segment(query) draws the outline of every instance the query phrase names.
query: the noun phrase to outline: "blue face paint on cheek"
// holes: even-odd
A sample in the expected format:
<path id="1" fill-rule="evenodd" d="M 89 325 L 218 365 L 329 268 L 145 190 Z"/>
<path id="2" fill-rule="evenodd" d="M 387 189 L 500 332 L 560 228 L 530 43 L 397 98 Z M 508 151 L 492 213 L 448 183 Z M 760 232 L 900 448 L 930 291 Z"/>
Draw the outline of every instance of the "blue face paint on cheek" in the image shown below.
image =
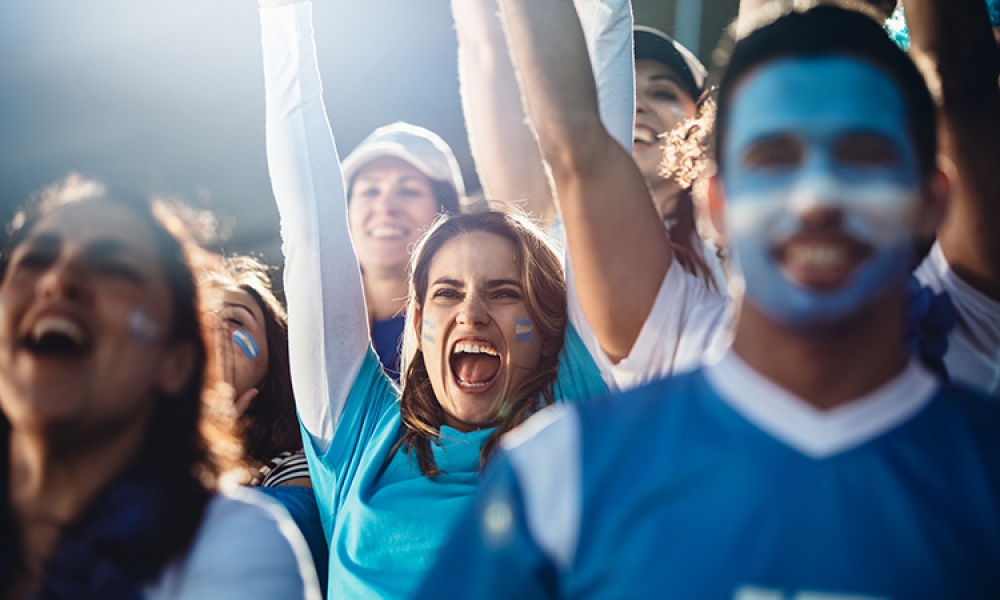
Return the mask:
<path id="1" fill-rule="evenodd" d="M 423 322 L 423 329 L 422 338 L 426 341 L 433 344 L 436 343 L 436 339 L 433 334 L 436 329 L 436 325 L 424 318 Z"/>
<path id="2" fill-rule="evenodd" d="M 519 342 L 527 342 L 533 340 L 533 332 L 534 328 L 533 323 L 530 319 L 517 318 L 515 322 L 515 339 Z"/>
<path id="3" fill-rule="evenodd" d="M 129 319 L 129 329 L 133 339 L 144 344 L 149 344 L 155 342 L 160 332 L 160 325 L 141 308 L 136 308 L 131 313 Z"/>
<path id="4" fill-rule="evenodd" d="M 824 322 L 850 313 L 880 290 L 904 277 L 910 266 L 915 215 L 919 201 L 919 170 L 905 120 L 906 108 L 901 93 L 885 74 L 863 62 L 844 57 L 777 60 L 750 74 L 733 96 L 722 181 L 727 202 L 726 220 L 734 261 L 742 271 L 747 299 L 777 321 L 792 325 Z M 859 132 L 893 150 L 894 158 L 862 164 L 841 158 Z M 832 272 L 838 267 L 849 273 L 831 288 L 795 278 L 805 272 Z M 804 217 L 818 211 L 837 215 L 836 224 L 827 228 L 820 237 Z"/>
<path id="5" fill-rule="evenodd" d="M 232 333 L 232 340 L 241 350 L 248 360 L 254 361 L 259 355 L 259 347 L 253 336 L 242 329 L 238 329 Z"/>

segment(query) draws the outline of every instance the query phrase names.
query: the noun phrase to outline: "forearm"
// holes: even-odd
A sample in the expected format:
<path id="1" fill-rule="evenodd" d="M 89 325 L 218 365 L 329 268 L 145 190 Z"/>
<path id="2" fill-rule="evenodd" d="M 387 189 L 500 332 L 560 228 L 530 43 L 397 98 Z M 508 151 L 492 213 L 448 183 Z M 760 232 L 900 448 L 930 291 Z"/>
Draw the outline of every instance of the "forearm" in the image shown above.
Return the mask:
<path id="1" fill-rule="evenodd" d="M 996 46 L 983 0 L 903 0 L 911 38 L 912 53 L 938 92 L 942 152 L 955 164 L 956 180 L 952 182 L 952 196 L 948 217 L 938 233 L 938 239 L 952 269 L 973 287 L 995 299 L 1000 299 L 1000 237 L 997 230 L 1000 223 L 1000 181 L 995 172 L 1000 160 L 1000 91 L 996 61 Z"/>
<path id="2" fill-rule="evenodd" d="M 537 132 L 544 157 L 556 168 L 558 164 L 573 161 L 573 156 L 597 151 L 580 143 L 596 137 L 609 137 L 600 123 L 597 93 L 582 29 L 571 0 L 499 0 L 510 48 L 531 120 Z"/>
<path id="3" fill-rule="evenodd" d="M 603 123 L 584 30 L 570 0 L 501 0 L 510 46 L 531 118 L 535 125 L 545 159 L 549 161 L 566 230 L 567 244 L 576 279 L 577 297 L 583 312 L 606 353 L 614 360 L 627 355 L 655 299 L 656 293 L 671 261 L 670 247 L 642 176 L 631 157 Z M 591 53 L 597 57 L 600 81 L 621 81 L 624 76 L 632 86 L 631 25 L 627 3 L 607 4 L 584 0 L 579 7 L 586 23 L 614 27 L 613 17 L 625 15 L 628 54 L 597 55 L 597 43 Z M 628 95 L 628 143 L 631 139 L 632 95 Z"/>
<path id="4" fill-rule="evenodd" d="M 526 115 L 499 17 L 496 0 L 452 0 L 452 10 L 459 42 L 458 59 L 462 103 L 472 151 L 481 183 L 487 198 L 491 200 L 524 202 L 524 208 L 545 224 L 550 223 L 556 215 L 552 186 L 544 167 L 539 147 Z"/>
<path id="5" fill-rule="evenodd" d="M 282 247 L 285 257 L 285 288 L 288 301 L 290 364 L 299 414 L 307 428 L 322 444 L 330 440 L 368 345 L 367 321 L 360 274 L 348 231 L 345 192 L 333 137 L 327 121 L 312 32 L 310 3 L 295 3 L 295 5 L 261 9 L 266 101 L 266 130 L 268 165 L 281 222 Z"/>

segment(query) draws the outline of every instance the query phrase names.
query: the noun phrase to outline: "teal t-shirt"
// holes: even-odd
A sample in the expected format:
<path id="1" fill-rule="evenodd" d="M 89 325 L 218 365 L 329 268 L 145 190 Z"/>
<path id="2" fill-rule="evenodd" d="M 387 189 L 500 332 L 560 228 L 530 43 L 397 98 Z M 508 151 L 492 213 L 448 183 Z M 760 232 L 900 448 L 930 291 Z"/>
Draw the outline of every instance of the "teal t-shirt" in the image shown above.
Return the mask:
<path id="1" fill-rule="evenodd" d="M 357 376 L 329 448 L 320 454 L 312 437 L 303 428 L 303 435 L 324 532 L 330 547 L 327 597 L 387 599 L 410 597 L 432 565 L 458 517 L 470 506 L 479 484 L 480 450 L 493 431 L 489 429 L 464 433 L 447 426 L 441 427 L 440 446 L 432 446 L 435 460 L 444 474 L 430 479 L 422 475 L 415 457 L 401 449 L 388 458 L 400 436 L 402 427 L 398 401 L 398 391 L 384 373 L 376 353 L 369 351 Z M 582 401 L 608 392 L 597 367 L 576 331 L 568 326 L 554 390 L 558 401 Z"/>

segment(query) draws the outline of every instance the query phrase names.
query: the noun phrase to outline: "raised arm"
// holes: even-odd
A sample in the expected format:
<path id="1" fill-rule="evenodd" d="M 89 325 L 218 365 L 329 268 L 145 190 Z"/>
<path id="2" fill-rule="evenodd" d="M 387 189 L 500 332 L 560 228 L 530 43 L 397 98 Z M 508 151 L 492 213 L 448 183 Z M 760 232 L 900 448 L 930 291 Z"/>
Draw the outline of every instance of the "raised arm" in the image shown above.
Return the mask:
<path id="1" fill-rule="evenodd" d="M 463 111 L 478 175 L 486 196 L 490 200 L 524 202 L 523 207 L 545 226 L 550 225 L 557 215 L 551 183 L 545 170 L 537 141 L 527 120 L 498 13 L 497 0 L 452 0 L 452 10 L 458 38 L 458 63 Z"/>
<path id="2" fill-rule="evenodd" d="M 919 65 L 940 83 L 938 99 L 942 150 L 955 166 L 957 176 L 952 183 L 951 202 L 947 218 L 938 232 L 938 241 L 951 269 L 965 282 L 992 299 L 1000 301 L 1000 180 L 995 172 L 1000 162 L 1000 87 L 998 83 L 997 49 L 983 0 L 903 0 L 911 41 L 911 51 Z"/>
<path id="3" fill-rule="evenodd" d="M 348 231 L 345 190 L 333 137 L 326 115 L 311 24 L 311 4 L 305 1 L 261 0 L 261 15 L 266 97 L 266 130 L 268 167 L 281 221 L 282 247 L 285 259 L 285 289 L 288 302 L 290 365 L 299 416 L 321 451 L 328 446 L 369 345 L 368 323 L 359 268 Z"/>
<path id="4" fill-rule="evenodd" d="M 601 109 L 625 114 L 624 106 L 597 100 L 600 80 L 609 77 L 622 77 L 622 68 L 614 69 L 607 56 L 588 55 L 582 23 L 599 15 L 606 24 L 628 23 L 617 37 L 605 41 L 605 45 L 627 49 L 629 87 L 631 83 L 631 15 L 628 0 L 579 0 L 579 19 L 572 0 L 500 0 L 510 47 L 532 123 L 536 129 L 543 156 L 549 164 L 560 203 L 579 303 L 604 352 L 615 362 L 628 355 L 652 307 L 672 259 L 672 251 L 650 197 L 645 180 L 622 143 L 621 135 L 613 136 L 601 121 Z M 598 86 L 592 73 L 591 58 L 597 58 Z M 635 110 L 630 101 L 627 110 L 630 122 Z M 626 142 L 631 147 L 631 129 Z"/>

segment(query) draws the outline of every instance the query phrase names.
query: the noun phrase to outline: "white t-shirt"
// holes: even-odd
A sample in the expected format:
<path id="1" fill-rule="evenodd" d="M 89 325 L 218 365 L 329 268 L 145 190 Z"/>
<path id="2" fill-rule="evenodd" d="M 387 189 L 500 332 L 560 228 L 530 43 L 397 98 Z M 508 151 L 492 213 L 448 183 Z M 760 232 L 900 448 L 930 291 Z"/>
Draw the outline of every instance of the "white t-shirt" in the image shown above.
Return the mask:
<path id="1" fill-rule="evenodd" d="M 952 380 L 972 386 L 994 397 L 1000 397 L 1000 303 L 986 296 L 963 281 L 952 271 L 939 245 L 935 243 L 931 251 L 914 273 L 918 280 L 938 293 L 948 291 L 956 310 L 956 325 L 948 337 L 948 350 L 944 358 L 945 365 Z"/>
<path id="2" fill-rule="evenodd" d="M 568 303 L 569 315 L 612 392 L 624 391 L 663 377 L 690 370 L 721 356 L 730 341 L 731 308 L 726 299 L 709 289 L 702 280 L 686 271 L 674 260 L 665 276 L 651 310 L 628 356 L 614 365 L 602 350 L 595 334 L 586 322 L 577 295 L 572 269 L 567 269 Z"/>
<path id="3" fill-rule="evenodd" d="M 293 522 L 281 506 L 249 488 L 228 489 L 212 498 L 207 506 L 200 526 L 188 553 L 165 568 L 159 580 L 143 589 L 146 600 L 274 600 L 297 599 L 320 600 L 321 596 L 307 545 Z"/>
<path id="4" fill-rule="evenodd" d="M 583 317 L 570 271 L 568 275 L 570 290 L 569 310 L 579 332 L 612 391 L 622 391 L 717 360 L 731 341 L 733 306 L 707 288 L 702 281 L 684 271 L 675 261 L 668 270 L 651 311 L 629 355 L 615 366 L 609 360 Z M 948 291 L 956 309 L 957 323 L 948 338 L 949 345 L 944 361 L 952 380 L 969 386 L 995 397 L 1000 397 L 1000 304 L 979 292 L 960 279 L 950 268 L 939 246 L 935 244 L 930 253 L 913 273 L 920 282 L 938 292 Z"/>

